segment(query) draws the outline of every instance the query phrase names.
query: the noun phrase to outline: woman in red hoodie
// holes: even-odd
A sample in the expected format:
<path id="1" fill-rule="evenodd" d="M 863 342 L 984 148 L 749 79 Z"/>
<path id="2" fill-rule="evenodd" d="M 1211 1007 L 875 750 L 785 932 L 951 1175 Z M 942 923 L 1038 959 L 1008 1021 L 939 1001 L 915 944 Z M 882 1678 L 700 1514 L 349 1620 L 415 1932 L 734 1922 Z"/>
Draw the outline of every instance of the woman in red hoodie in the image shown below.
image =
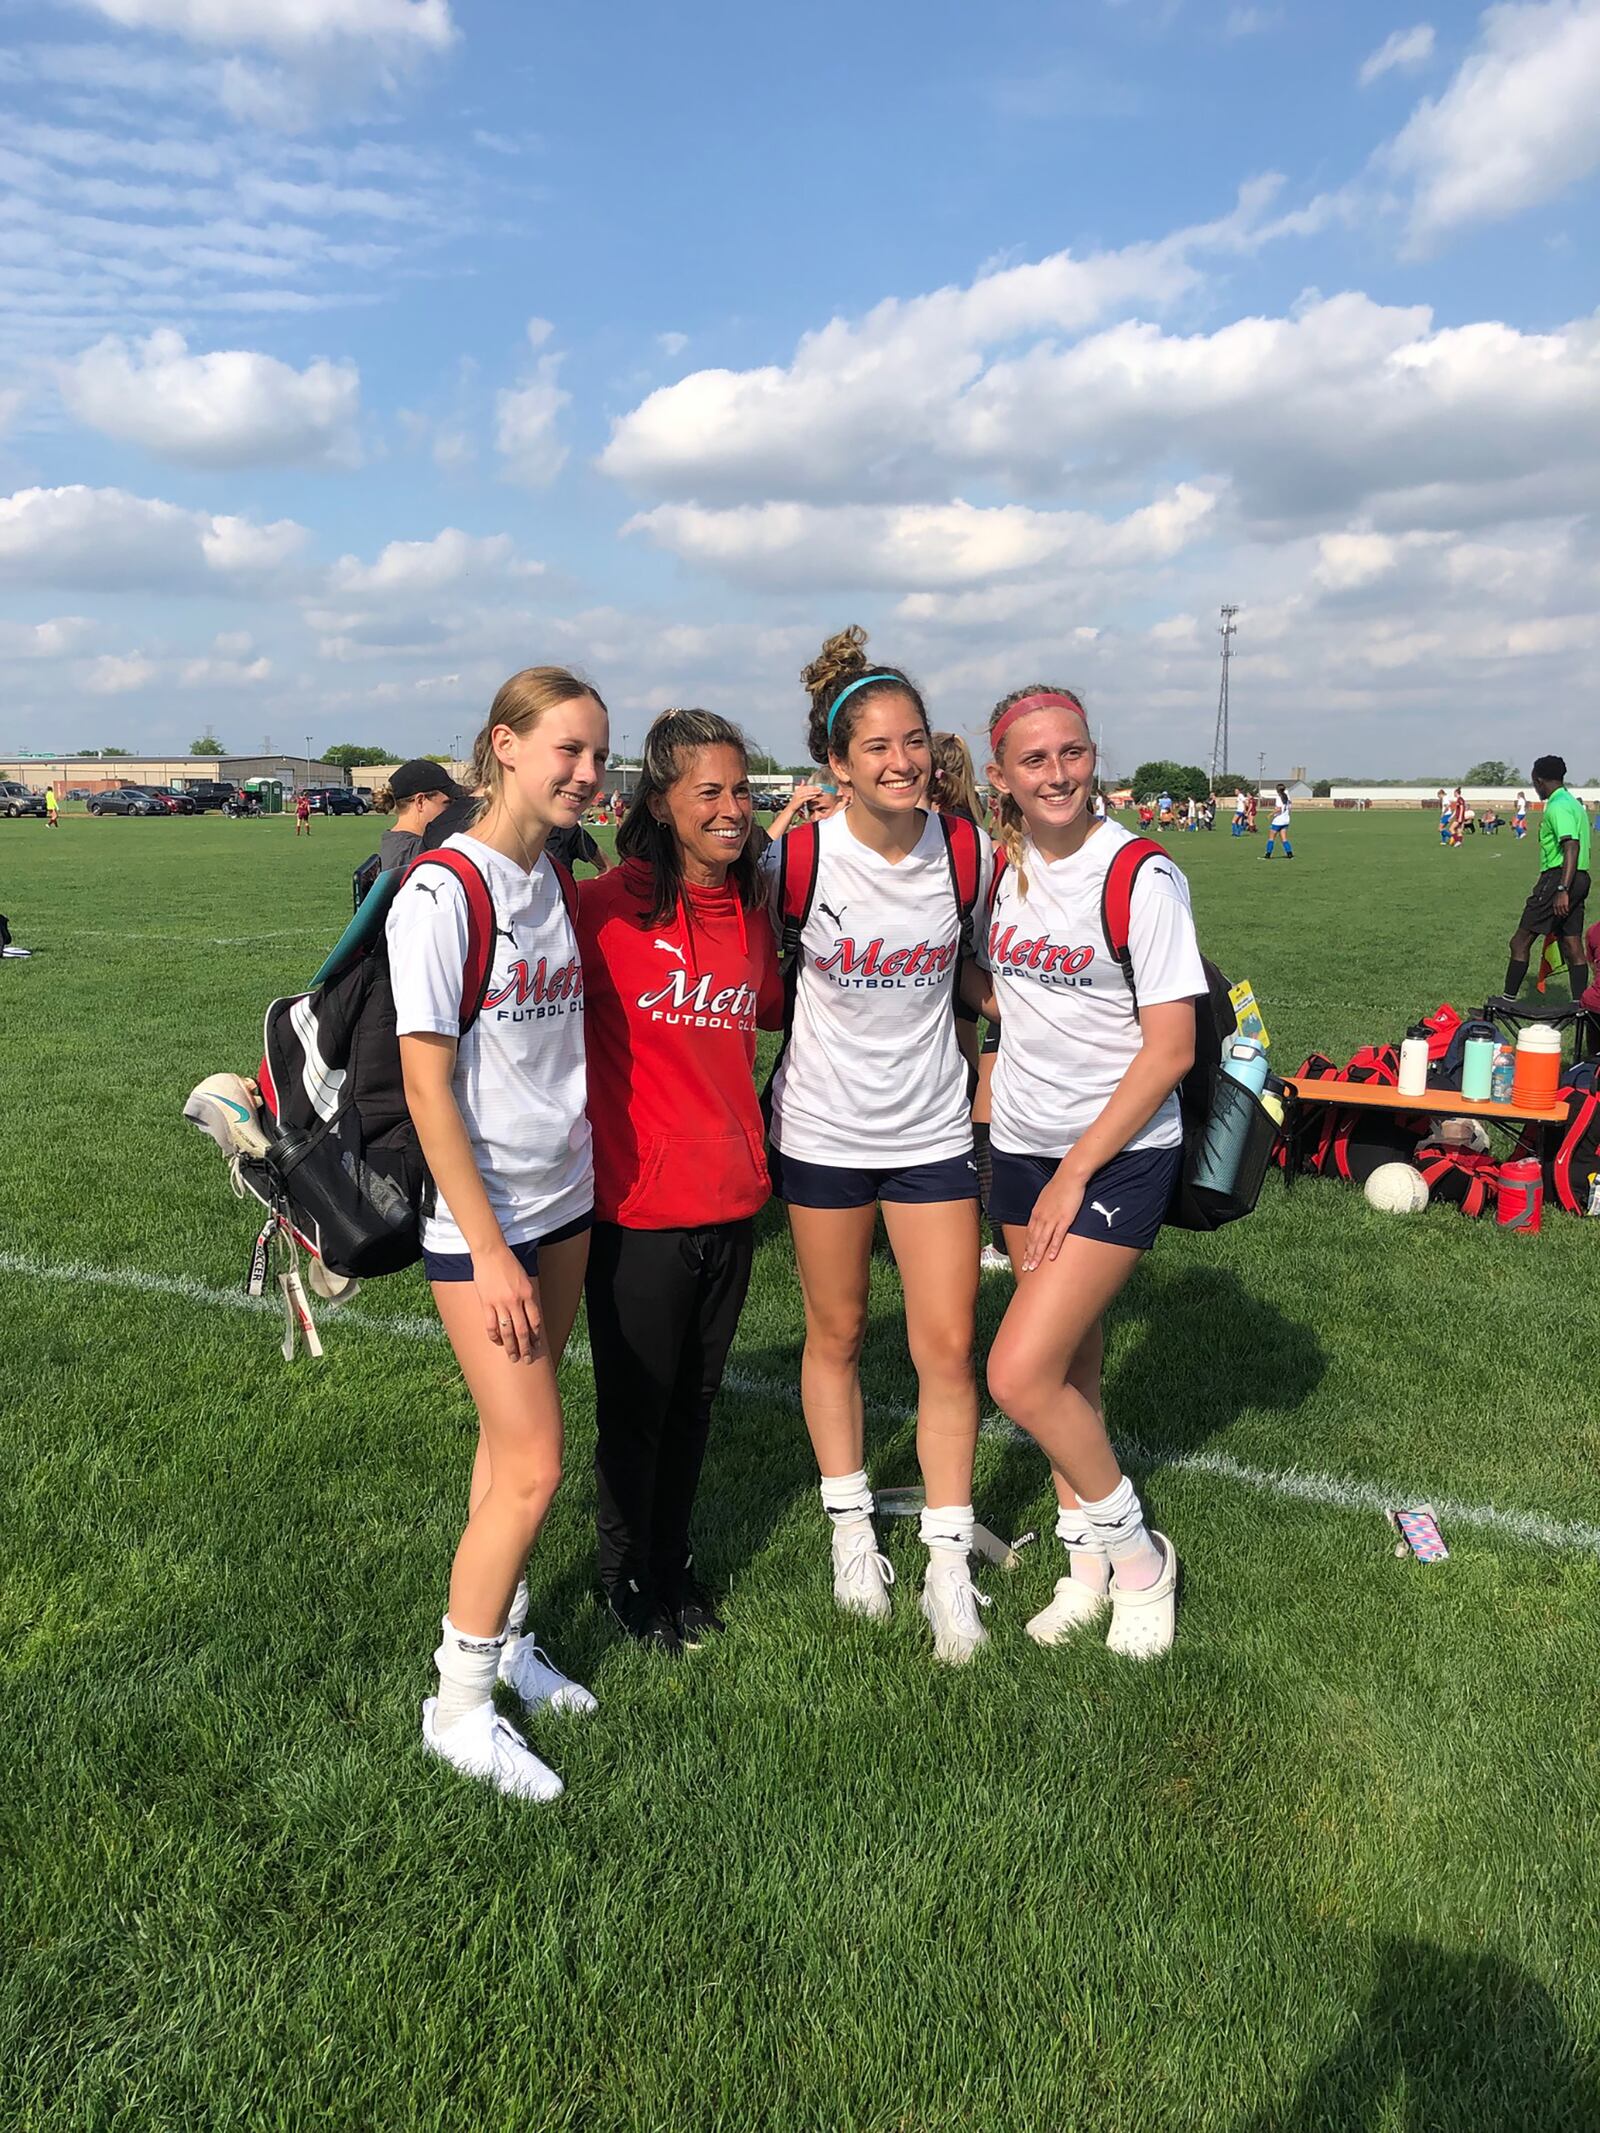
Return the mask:
<path id="1" fill-rule="evenodd" d="M 612 1610 L 630 1636 L 674 1655 L 724 1626 L 691 1570 L 690 1522 L 716 1395 L 750 1280 L 754 1215 L 769 1197 L 763 1126 L 753 1080 L 756 1028 L 782 1026 L 782 985 L 751 846 L 753 814 L 744 737 L 728 721 L 702 710 L 670 710 L 655 720 L 645 740 L 639 782 L 617 842 L 621 866 L 580 886 L 578 934 L 584 970 L 589 1091 L 595 1170 L 595 1211 L 586 1284 L 596 1395 L 599 1572 Z"/>

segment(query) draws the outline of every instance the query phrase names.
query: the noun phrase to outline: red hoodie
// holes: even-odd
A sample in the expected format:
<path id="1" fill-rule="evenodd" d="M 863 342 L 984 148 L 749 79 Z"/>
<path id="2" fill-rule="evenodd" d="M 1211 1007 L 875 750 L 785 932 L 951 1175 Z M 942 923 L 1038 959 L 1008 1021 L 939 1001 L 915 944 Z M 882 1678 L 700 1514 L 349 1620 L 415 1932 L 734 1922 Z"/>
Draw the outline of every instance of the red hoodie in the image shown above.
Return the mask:
<path id="1" fill-rule="evenodd" d="M 597 1219 L 636 1229 L 697 1228 L 747 1218 L 770 1197 L 763 1127 L 753 1079 L 756 1029 L 781 1027 L 783 998 L 773 938 L 764 909 L 745 913 L 733 888 L 683 887 L 676 912 L 664 922 L 652 922 L 653 872 L 645 863 L 634 860 L 580 884 L 577 932 L 584 972 L 585 1028 Z"/>

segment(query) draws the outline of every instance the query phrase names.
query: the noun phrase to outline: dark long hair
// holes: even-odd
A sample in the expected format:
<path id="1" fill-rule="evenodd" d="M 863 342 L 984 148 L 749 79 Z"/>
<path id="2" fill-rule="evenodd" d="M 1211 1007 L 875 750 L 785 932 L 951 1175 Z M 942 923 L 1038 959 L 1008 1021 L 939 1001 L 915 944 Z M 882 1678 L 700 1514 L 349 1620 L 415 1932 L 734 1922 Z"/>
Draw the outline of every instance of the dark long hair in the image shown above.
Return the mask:
<path id="1" fill-rule="evenodd" d="M 648 804 L 653 796 L 665 795 L 691 768 L 693 755 L 703 747 L 726 746 L 736 749 L 748 765 L 748 747 L 742 732 L 728 720 L 702 709 L 682 708 L 665 710 L 652 723 L 642 744 L 640 777 L 617 837 L 617 851 L 623 858 L 641 860 L 652 868 L 654 900 L 649 916 L 651 924 L 662 923 L 675 912 L 683 885 L 682 857 L 671 822 L 659 821 Z M 754 909 L 761 899 L 753 834 L 730 867 L 728 878 L 745 910 Z"/>

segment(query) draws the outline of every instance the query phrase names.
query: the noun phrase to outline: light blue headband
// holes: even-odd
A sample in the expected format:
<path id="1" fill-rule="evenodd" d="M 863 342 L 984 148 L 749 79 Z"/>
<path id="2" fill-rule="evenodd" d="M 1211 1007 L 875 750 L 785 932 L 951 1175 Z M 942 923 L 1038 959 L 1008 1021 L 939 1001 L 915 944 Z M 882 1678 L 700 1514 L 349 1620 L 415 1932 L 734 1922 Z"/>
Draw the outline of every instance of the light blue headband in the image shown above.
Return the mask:
<path id="1" fill-rule="evenodd" d="M 878 672 L 864 675 L 846 686 L 835 700 L 829 711 L 827 721 L 827 733 L 831 737 L 838 714 L 845 701 L 857 690 L 871 683 L 889 681 L 905 687 L 901 677 L 895 674 Z"/>

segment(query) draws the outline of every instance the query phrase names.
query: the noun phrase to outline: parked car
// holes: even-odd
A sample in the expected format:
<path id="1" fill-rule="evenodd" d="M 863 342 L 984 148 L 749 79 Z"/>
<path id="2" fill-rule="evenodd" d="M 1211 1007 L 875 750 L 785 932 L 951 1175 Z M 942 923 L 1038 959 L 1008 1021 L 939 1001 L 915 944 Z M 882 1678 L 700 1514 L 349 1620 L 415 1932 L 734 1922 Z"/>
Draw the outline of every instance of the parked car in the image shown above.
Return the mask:
<path id="1" fill-rule="evenodd" d="M 156 797 L 160 799 L 169 814 L 193 815 L 197 812 L 193 797 L 186 792 L 170 788 L 152 788 Z"/>
<path id="2" fill-rule="evenodd" d="M 338 815 L 345 814 L 364 815 L 371 811 L 368 802 L 362 794 L 351 788 L 308 788 L 307 793 L 313 814 Z"/>
<path id="3" fill-rule="evenodd" d="M 13 781 L 0 781 L 0 812 L 12 818 L 19 818 L 27 816 L 44 817 L 47 811 L 43 795 L 20 783 Z"/>
<path id="4" fill-rule="evenodd" d="M 114 815 L 165 816 L 168 812 L 162 796 L 150 789 L 130 786 L 94 794 L 87 803 L 87 812 L 95 816 Z"/>
<path id="5" fill-rule="evenodd" d="M 238 796 L 239 788 L 233 781 L 186 779 L 182 780 L 181 795 L 191 803 L 190 812 L 200 813 L 222 811 Z M 177 792 L 178 787 L 168 788 Z"/>

